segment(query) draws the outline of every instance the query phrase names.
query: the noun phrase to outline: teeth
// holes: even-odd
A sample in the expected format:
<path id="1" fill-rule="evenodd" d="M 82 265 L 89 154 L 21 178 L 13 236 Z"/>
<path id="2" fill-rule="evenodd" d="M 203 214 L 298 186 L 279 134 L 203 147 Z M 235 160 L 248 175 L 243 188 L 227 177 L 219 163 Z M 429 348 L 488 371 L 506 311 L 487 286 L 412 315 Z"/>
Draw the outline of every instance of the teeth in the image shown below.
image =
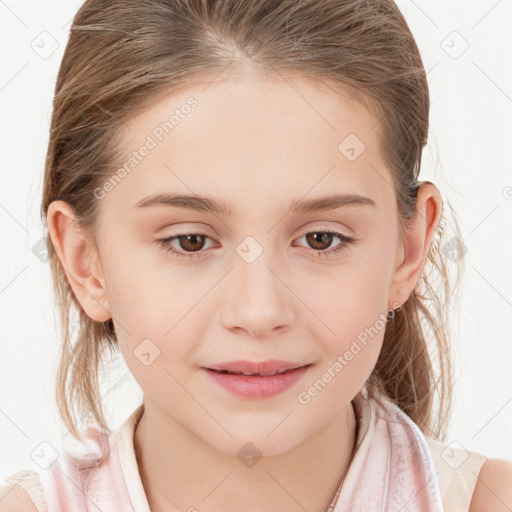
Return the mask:
<path id="1" fill-rule="evenodd" d="M 289 370 L 285 369 L 283 370 L 281 370 L 275 371 L 271 373 L 262 374 L 256 373 L 241 372 L 237 372 L 235 373 L 240 374 L 246 376 L 272 376 L 278 374 L 282 374 Z"/>
<path id="2" fill-rule="evenodd" d="M 282 374 L 288 371 L 296 369 L 297 368 L 290 368 L 288 369 L 278 370 L 271 373 L 260 374 L 260 373 L 238 372 L 233 372 L 225 370 L 215 370 L 219 372 L 219 373 L 240 375 L 249 376 L 273 376 L 277 374 Z"/>

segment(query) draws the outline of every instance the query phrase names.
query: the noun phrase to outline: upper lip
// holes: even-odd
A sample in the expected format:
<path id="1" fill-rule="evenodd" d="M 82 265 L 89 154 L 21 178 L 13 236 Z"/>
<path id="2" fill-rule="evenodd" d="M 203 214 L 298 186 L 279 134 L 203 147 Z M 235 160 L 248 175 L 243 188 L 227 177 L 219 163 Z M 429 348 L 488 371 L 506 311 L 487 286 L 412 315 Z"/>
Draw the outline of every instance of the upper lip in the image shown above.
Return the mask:
<path id="1" fill-rule="evenodd" d="M 272 359 L 274 360 L 270 360 L 259 362 L 255 362 L 246 360 L 242 360 L 225 362 L 215 365 L 207 367 L 210 369 L 220 371 L 225 370 L 229 372 L 240 373 L 269 374 L 278 371 L 283 371 L 297 368 L 309 365 L 308 363 L 299 363 L 288 361 Z"/>

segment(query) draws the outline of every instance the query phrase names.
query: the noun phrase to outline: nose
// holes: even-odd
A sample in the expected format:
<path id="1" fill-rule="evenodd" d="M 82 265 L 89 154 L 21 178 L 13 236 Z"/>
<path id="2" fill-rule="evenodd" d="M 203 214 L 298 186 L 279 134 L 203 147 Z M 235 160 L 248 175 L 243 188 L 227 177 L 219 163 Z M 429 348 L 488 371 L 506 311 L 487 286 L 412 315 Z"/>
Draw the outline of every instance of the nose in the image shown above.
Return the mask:
<path id="1" fill-rule="evenodd" d="M 234 267 L 227 278 L 223 288 L 224 298 L 220 303 L 223 304 L 222 321 L 225 327 L 232 331 L 246 334 L 256 338 L 262 338 L 270 336 L 277 332 L 286 331 L 292 326 L 296 316 L 295 309 L 299 303 L 287 282 L 286 276 L 273 267 L 271 260 L 263 253 L 251 264 L 241 258 L 234 263 Z"/>

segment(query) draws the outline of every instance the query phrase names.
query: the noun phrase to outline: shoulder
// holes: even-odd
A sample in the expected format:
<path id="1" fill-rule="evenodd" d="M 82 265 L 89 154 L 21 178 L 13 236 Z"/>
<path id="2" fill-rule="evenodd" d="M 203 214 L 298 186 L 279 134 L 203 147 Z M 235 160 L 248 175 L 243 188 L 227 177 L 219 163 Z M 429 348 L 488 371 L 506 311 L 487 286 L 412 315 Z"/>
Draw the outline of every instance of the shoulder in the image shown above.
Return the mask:
<path id="1" fill-rule="evenodd" d="M 0 481 L 0 512 L 9 512 L 13 511 L 26 512 L 35 512 L 47 510 L 46 496 L 40 480 L 39 474 L 33 469 L 21 470 Z"/>
<path id="2" fill-rule="evenodd" d="M 38 512 L 27 491 L 21 486 L 17 484 L 8 484 L 0 487 L 0 512 Z"/>
<path id="3" fill-rule="evenodd" d="M 430 450 L 444 509 L 447 512 L 469 511 L 471 502 L 478 480 L 479 473 L 487 458 L 484 454 L 468 450 L 456 441 L 446 442 L 425 435 Z"/>
<path id="4" fill-rule="evenodd" d="M 490 458 L 485 461 L 478 475 L 477 481 L 471 502 L 469 512 L 509 512 L 512 508 L 512 461 L 503 459 Z"/>

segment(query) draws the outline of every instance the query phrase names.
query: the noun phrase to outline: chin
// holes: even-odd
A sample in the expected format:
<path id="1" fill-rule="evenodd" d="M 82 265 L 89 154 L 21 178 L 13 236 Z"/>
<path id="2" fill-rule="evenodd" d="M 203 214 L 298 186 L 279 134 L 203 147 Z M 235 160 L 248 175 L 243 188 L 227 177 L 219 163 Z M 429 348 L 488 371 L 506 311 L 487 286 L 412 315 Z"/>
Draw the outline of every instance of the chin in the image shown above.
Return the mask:
<path id="1" fill-rule="evenodd" d="M 233 437 L 233 438 L 223 434 L 222 439 L 210 440 L 212 441 L 204 440 L 213 448 L 228 455 L 239 458 L 242 463 L 249 465 L 262 457 L 268 457 L 282 454 L 292 449 L 302 442 L 302 439 L 296 439 L 290 432 L 284 429 L 280 432 L 272 430 L 278 422 L 270 429 L 265 428 L 263 431 L 255 431 L 253 435 L 246 430 L 238 435 L 233 431 L 228 429 Z"/>

